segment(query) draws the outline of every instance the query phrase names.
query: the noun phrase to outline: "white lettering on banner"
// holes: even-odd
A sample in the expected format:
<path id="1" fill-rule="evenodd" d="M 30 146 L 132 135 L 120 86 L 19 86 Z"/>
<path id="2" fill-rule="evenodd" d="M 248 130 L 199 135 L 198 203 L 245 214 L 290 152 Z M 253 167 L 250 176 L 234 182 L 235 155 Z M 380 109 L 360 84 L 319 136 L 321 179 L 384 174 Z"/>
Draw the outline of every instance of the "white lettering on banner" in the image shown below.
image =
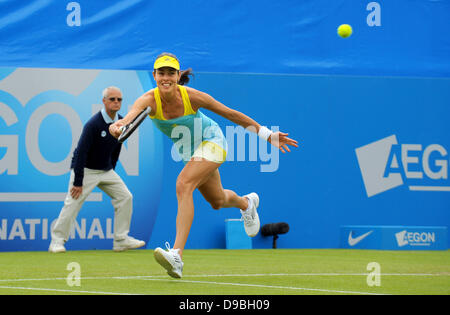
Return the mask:
<path id="1" fill-rule="evenodd" d="M 431 246 L 436 240 L 435 233 L 433 232 L 409 232 L 405 230 L 395 234 L 398 246 L 401 247 L 408 245 L 411 246 Z"/>
<path id="2" fill-rule="evenodd" d="M 72 11 L 67 15 L 66 22 L 69 27 L 77 26 L 81 26 L 81 8 L 79 3 L 77 2 L 71 2 L 67 4 L 66 9 L 68 11 Z"/>
<path id="3" fill-rule="evenodd" d="M 25 138 L 26 150 L 33 166 L 42 173 L 51 176 L 57 176 L 65 174 L 70 167 L 71 157 L 70 153 L 74 150 L 82 130 L 82 122 L 74 109 L 67 105 L 62 103 L 53 102 L 45 104 L 35 110 L 31 116 L 26 131 Z M 57 114 L 62 116 L 68 121 L 72 132 L 71 147 L 65 159 L 56 163 L 49 162 L 41 154 L 39 146 L 39 131 L 43 120 L 51 114 Z"/>
<path id="4" fill-rule="evenodd" d="M 424 171 L 427 176 L 432 179 L 448 179 L 448 164 L 446 160 L 435 160 L 435 165 L 441 169 L 437 172 L 433 172 L 430 167 L 430 156 L 432 152 L 439 152 L 442 157 L 444 157 L 447 155 L 447 151 L 442 146 L 435 144 L 430 145 L 424 150 L 422 163 Z"/>
<path id="5" fill-rule="evenodd" d="M 64 202 L 68 192 L 60 193 L 52 193 L 40 192 L 26 193 L 22 192 L 2 193 L 0 191 L 0 202 Z M 93 192 L 84 200 L 87 202 L 93 201 L 96 202 L 100 202 L 103 200 L 103 196 L 101 192 Z"/>
<path id="6" fill-rule="evenodd" d="M 31 162 L 36 169 L 45 175 L 56 176 L 63 175 L 69 171 L 71 155 L 81 134 L 82 128 L 82 123 L 79 116 L 73 108 L 66 104 L 54 102 L 45 104 L 37 108 L 32 114 L 26 127 L 25 138 L 26 151 Z M 43 157 L 39 144 L 39 133 L 42 123 L 48 116 L 55 114 L 59 115 L 65 118 L 69 124 L 70 130 L 72 135 L 71 149 L 63 160 L 55 163 L 47 160 Z M 19 139 L 18 135 L 0 135 L 0 147 L 7 147 L 6 153 L 0 161 L 0 174 L 7 172 L 8 175 L 19 175 L 18 154 L 18 147 Z M 137 165 L 139 165 L 139 144 L 138 131 L 131 136 L 127 147 L 122 147 L 121 162 L 128 175 L 135 176 L 139 175 Z M 18 122 L 16 115 L 9 107 L 0 103 L 0 116 L 9 126 Z M 98 107 L 98 105 L 93 105 L 93 109 Z"/>
<path id="7" fill-rule="evenodd" d="M 113 239 L 113 227 L 112 222 L 113 222 L 111 218 L 106 218 L 106 223 L 105 228 L 102 227 L 101 222 L 99 218 L 94 218 L 91 223 L 88 233 L 86 237 L 87 226 L 87 222 L 85 218 L 84 218 L 79 221 L 81 221 L 81 225 L 76 221 L 74 226 L 70 234 L 70 239 L 77 239 L 75 238 L 84 239 L 92 239 L 96 237 L 100 239 Z M 106 235 L 104 232 L 102 231 L 106 231 Z"/>
<path id="8" fill-rule="evenodd" d="M 47 240 L 51 232 L 48 227 L 52 228 L 56 221 L 55 219 L 50 226 L 48 223 L 49 218 L 29 218 L 23 219 L 15 218 L 11 225 L 11 220 L 5 219 L 1 219 L 0 230 L 0 241 L 25 240 Z M 86 218 L 82 218 L 79 224 L 76 220 L 70 235 L 70 239 L 113 239 L 113 218 L 107 218 L 103 221 L 99 218 L 94 218 L 89 223 Z"/>
<path id="9" fill-rule="evenodd" d="M 18 175 L 18 166 L 19 154 L 18 156 L 19 148 L 18 146 L 19 138 L 17 135 L 0 135 L 0 147 L 6 147 L 6 153 L 0 161 L 0 174 L 5 172 L 9 175 Z"/>
<path id="10" fill-rule="evenodd" d="M 418 156 L 414 155 L 414 154 L 411 156 L 407 153 L 412 152 L 418 152 L 422 151 L 422 147 L 421 145 L 411 144 L 405 144 L 401 146 L 401 160 L 404 167 L 405 175 L 408 178 L 416 178 L 420 179 L 424 177 L 423 176 L 422 172 L 413 171 L 409 171 L 408 165 L 411 165 L 418 164 L 419 160 Z M 398 169 L 399 166 L 394 167 Z"/>
<path id="11" fill-rule="evenodd" d="M 8 175 L 14 175 L 18 174 L 18 144 L 19 140 L 17 135 L 0 135 L 0 147 L 6 147 L 6 153 L 0 161 L 0 174 L 7 172 Z M 2 117 L 8 127 L 18 122 L 18 118 L 12 109 L 5 104 L 0 101 L 0 117 Z"/>
<path id="12" fill-rule="evenodd" d="M 241 161 L 257 161 L 259 156 L 260 161 L 270 163 L 260 165 L 260 172 L 274 172 L 278 170 L 279 166 L 279 150 L 268 142 L 259 138 L 257 134 L 256 128 L 251 126 L 245 129 L 241 126 L 226 126 L 224 135 L 228 146 L 226 161 Z M 172 158 L 176 163 L 184 159 L 178 154 L 179 150 L 185 155 L 184 158 L 187 159 L 192 155 L 191 148 L 192 142 L 194 142 L 193 148 L 197 148 L 201 143 L 203 138 L 213 138 L 218 126 L 208 126 L 203 131 L 201 118 L 195 118 L 194 121 L 193 135 L 191 135 L 191 131 L 188 127 L 180 125 L 176 126 L 172 129 L 171 136 L 172 139 L 179 139 L 173 145 L 171 151 Z M 272 126 L 272 131 L 275 132 L 279 131 L 279 126 Z M 248 159 L 246 159 L 246 153 L 248 149 Z M 248 139 L 248 147 L 247 144 L 247 137 Z"/>
<path id="13" fill-rule="evenodd" d="M 368 15 L 366 21 L 367 21 L 367 25 L 371 27 L 376 26 L 381 26 L 381 7 L 379 3 L 377 2 L 371 2 L 367 5 L 366 9 L 367 11 L 371 11 Z"/>
<path id="14" fill-rule="evenodd" d="M 398 144 L 396 135 L 393 135 L 355 149 L 361 173 L 368 197 L 370 197 L 393 188 L 403 185 L 406 180 L 423 180 L 430 179 L 435 181 L 440 180 L 439 185 L 409 185 L 410 191 L 450 191 L 450 186 L 446 181 L 444 186 L 442 180 L 448 180 L 448 153 L 444 146 L 437 144 L 431 144 L 425 147 L 421 144 Z"/>
<path id="15" fill-rule="evenodd" d="M 66 104 L 58 102 L 51 102 L 42 105 L 35 110 L 31 115 L 24 133 L 25 139 L 25 147 L 28 158 L 34 168 L 44 175 L 49 176 L 60 176 L 70 172 L 70 167 L 71 157 L 82 131 L 83 126 L 80 118 L 76 111 L 70 106 Z M 55 114 L 61 116 L 67 121 L 72 135 L 70 149 L 61 161 L 51 162 L 46 159 L 39 144 L 39 136 L 42 125 L 47 117 Z M 0 148 L 6 148 L 6 152 L 0 158 L 0 175 L 5 174 L 14 176 L 21 175 L 19 161 L 19 135 L 0 135 Z M 127 140 L 127 145 L 122 147 L 119 159 L 127 175 L 132 176 L 139 176 L 139 129 Z M 63 201 L 65 197 L 66 193 L 53 192 L 0 192 L 0 202 L 16 202 L 31 201 L 35 202 L 56 201 Z M 5 104 L 0 102 L 0 118 L 5 122 L 8 127 L 20 122 L 15 113 L 10 107 Z M 103 201 L 100 193 L 94 193 L 95 198 L 88 198 L 88 201 Z M 95 114 L 101 109 L 102 105 L 96 104 L 92 104 L 92 113 Z"/>
<path id="16" fill-rule="evenodd" d="M 104 239 L 105 237 L 99 219 L 93 219 L 91 227 L 88 234 L 87 239 L 91 239 L 95 236 L 96 236 L 100 239 Z"/>

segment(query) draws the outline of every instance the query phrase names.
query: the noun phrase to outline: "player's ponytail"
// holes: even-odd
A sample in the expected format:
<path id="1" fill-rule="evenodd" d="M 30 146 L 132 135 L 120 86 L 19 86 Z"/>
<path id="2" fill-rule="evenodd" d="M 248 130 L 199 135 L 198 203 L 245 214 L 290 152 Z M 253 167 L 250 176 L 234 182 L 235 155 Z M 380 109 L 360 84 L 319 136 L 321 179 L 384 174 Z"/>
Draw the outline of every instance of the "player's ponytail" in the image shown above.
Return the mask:
<path id="1" fill-rule="evenodd" d="M 187 84 L 190 80 L 189 75 L 193 76 L 192 69 L 193 68 L 189 68 L 186 70 L 182 70 L 180 71 L 181 75 L 178 83 L 179 85 L 183 85 Z"/>

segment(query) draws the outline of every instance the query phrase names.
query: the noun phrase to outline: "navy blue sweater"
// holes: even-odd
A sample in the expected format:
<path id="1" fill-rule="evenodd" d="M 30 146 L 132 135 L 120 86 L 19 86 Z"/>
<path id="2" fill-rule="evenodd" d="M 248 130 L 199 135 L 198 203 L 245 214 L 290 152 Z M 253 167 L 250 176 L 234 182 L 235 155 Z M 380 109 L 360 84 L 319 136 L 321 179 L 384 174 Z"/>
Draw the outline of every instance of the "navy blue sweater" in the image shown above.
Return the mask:
<path id="1" fill-rule="evenodd" d="M 100 111 L 85 124 L 77 146 L 74 151 L 71 166 L 75 173 L 74 186 L 83 186 L 84 168 L 107 171 L 115 168 L 121 149 L 121 144 L 109 132 L 109 128 L 110 124 L 106 123 Z M 123 118 L 119 114 L 119 119 Z"/>

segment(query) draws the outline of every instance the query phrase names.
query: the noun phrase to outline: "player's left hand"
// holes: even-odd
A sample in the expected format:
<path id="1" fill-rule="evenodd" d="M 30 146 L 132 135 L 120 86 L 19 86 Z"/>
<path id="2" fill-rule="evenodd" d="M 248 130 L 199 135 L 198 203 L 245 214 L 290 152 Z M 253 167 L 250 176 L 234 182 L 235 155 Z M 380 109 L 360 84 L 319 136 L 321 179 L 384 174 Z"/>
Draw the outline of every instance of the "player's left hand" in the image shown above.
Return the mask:
<path id="1" fill-rule="evenodd" d="M 291 152 L 289 146 L 298 147 L 298 142 L 295 140 L 288 137 L 288 133 L 279 132 L 275 132 L 269 137 L 268 141 L 273 145 L 280 149 L 283 153 L 290 152 Z"/>

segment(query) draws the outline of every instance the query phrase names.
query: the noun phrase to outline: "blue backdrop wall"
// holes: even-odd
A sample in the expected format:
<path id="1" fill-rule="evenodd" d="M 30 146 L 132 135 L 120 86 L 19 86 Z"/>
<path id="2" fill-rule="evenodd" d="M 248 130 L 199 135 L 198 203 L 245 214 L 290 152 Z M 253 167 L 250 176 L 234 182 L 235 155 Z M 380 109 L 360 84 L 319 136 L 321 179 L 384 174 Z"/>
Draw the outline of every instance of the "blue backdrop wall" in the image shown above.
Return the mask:
<path id="1" fill-rule="evenodd" d="M 181 1 L 135 0 L 93 1 L 86 0 L 72 1 L 32 0 L 28 1 L 9 0 L 0 2 L 0 66 L 151 70 L 154 57 L 162 51 L 171 51 L 180 57 L 183 65 L 192 67 L 197 71 L 275 73 L 303 74 L 307 73 L 336 74 L 438 76 L 448 77 L 450 70 L 448 55 L 450 47 L 448 14 L 450 7 L 449 0 L 378 1 L 360 0 L 308 0 L 304 1 L 290 0 L 275 1 L 269 0 L 250 1 L 228 0 L 207 1 L 203 0 Z M 336 36 L 336 28 L 343 23 L 351 24 L 355 30 L 353 36 L 346 41 Z"/>
<path id="2" fill-rule="evenodd" d="M 123 115 L 139 95 L 155 85 L 150 76 L 154 58 L 163 51 L 173 52 L 180 58 L 182 68 L 193 67 L 195 76 L 189 85 L 209 93 L 218 100 L 249 115 L 261 124 L 288 132 L 301 143 L 299 148 L 288 154 L 280 154 L 260 143 L 252 143 L 249 135 L 244 151 L 239 147 L 234 124 L 208 112 L 221 126 L 232 144 L 228 160 L 220 169 L 224 186 L 242 194 L 255 191 L 261 195 L 261 223 L 286 221 L 292 229 L 277 242 L 280 248 L 339 248 L 339 228 L 343 225 L 450 225 L 450 182 L 448 178 L 449 149 L 450 53 L 450 1 L 417 0 L 413 1 L 229 1 L 86 1 L 0 1 L 0 208 L 0 250 L 46 250 L 49 242 L 49 228 L 61 209 L 69 175 L 68 162 L 82 126 L 101 105 L 101 90 L 108 85 L 118 85 L 124 92 Z M 138 134 L 125 148 L 118 169 L 136 198 L 131 235 L 147 240 L 149 249 L 174 240 L 176 209 L 175 180 L 183 165 L 171 157 L 171 144 L 147 120 Z M 67 245 L 69 249 L 110 248 L 112 211 L 108 197 L 98 192 L 82 209 L 74 238 Z M 240 217 L 237 209 L 212 210 L 197 191 L 195 195 L 196 214 L 187 248 L 223 248 L 225 244 L 225 219 Z M 335 32 L 341 23 L 352 24 L 354 34 L 343 40 Z M 258 236 L 252 241 L 255 248 L 271 247 L 271 240 Z"/>

